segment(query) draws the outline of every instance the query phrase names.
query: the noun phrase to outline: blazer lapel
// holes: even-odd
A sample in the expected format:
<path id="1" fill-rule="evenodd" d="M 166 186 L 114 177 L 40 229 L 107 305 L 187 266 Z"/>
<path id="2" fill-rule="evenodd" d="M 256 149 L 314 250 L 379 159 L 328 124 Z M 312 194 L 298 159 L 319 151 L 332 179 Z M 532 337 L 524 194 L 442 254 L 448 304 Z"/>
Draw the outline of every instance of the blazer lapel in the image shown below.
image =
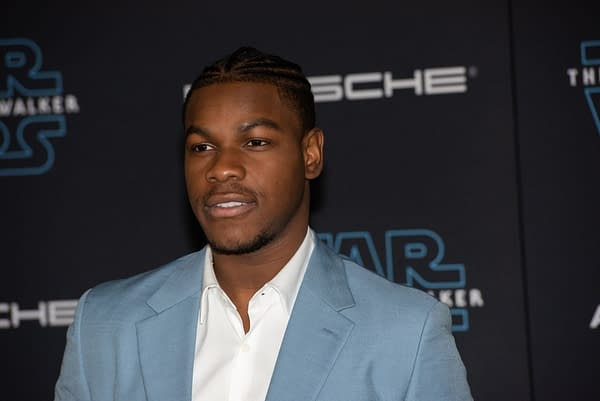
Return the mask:
<path id="1" fill-rule="evenodd" d="M 142 373 L 148 401 L 191 401 L 192 377 L 195 349 L 196 330 L 202 284 L 202 274 L 204 263 L 204 250 L 179 260 L 173 273 L 149 299 L 147 303 L 157 314 L 137 323 L 138 345 Z"/>
<path id="2" fill-rule="evenodd" d="M 354 306 L 354 300 L 349 289 L 342 260 L 317 239 L 309 265 L 295 303 L 281 347 L 266 399 L 268 401 L 311 401 L 315 400 L 327 376 L 345 343 L 355 323 L 338 312 L 344 309 Z"/>

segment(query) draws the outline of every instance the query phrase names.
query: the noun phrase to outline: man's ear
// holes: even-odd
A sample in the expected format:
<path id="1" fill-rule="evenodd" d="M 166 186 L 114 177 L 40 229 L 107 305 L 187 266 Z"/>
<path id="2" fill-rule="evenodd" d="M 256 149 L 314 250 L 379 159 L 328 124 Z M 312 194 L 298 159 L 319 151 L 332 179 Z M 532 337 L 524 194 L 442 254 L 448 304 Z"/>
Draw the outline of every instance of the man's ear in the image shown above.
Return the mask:
<path id="1" fill-rule="evenodd" d="M 317 178 L 321 173 L 323 169 L 323 153 L 324 135 L 321 129 L 315 127 L 305 134 L 302 141 L 304 155 L 305 169 L 305 178 L 309 180 Z"/>

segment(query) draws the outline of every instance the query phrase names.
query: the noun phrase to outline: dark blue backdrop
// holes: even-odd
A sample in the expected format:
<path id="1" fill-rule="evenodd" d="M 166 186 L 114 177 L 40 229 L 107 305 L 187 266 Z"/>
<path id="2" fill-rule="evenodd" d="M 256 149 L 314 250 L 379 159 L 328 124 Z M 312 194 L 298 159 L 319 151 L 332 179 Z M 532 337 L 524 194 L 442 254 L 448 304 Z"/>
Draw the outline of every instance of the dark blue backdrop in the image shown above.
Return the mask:
<path id="1" fill-rule="evenodd" d="M 429 0 L 418 7 L 374 2 L 355 6 L 309 1 L 290 8 L 272 0 L 259 4 L 194 4 L 175 1 L 166 6 L 139 5 L 126 0 L 114 8 L 101 4 L 51 4 L 39 1 L 5 7 L 0 26 L 0 224 L 2 278 L 0 285 L 1 400 L 51 399 L 75 299 L 96 283 L 153 268 L 201 246 L 203 238 L 188 208 L 183 186 L 180 112 L 184 87 L 208 63 L 245 43 L 296 61 L 304 67 L 320 100 L 317 104 L 318 122 L 326 134 L 326 172 L 317 182 L 312 223 L 325 242 L 388 278 L 426 290 L 452 307 L 455 337 L 466 365 L 474 397 L 479 400 L 531 400 L 600 399 L 594 368 L 600 358 L 600 328 L 592 319 L 600 304 L 598 251 L 599 247 L 600 95 L 600 7 L 577 1 L 541 7 L 522 1 L 452 2 Z"/>

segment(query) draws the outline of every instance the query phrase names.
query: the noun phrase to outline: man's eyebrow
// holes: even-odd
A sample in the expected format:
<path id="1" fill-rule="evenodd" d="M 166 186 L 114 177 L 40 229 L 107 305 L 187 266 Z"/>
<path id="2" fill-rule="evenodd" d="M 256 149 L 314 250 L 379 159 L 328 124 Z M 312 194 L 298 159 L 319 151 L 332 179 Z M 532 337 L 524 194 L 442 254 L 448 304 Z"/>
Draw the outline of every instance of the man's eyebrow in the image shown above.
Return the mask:
<path id="1" fill-rule="evenodd" d="M 203 136 L 210 137 L 210 134 L 201 128 L 192 125 L 188 127 L 185 132 L 186 136 L 188 136 L 192 134 L 195 134 Z"/>
<path id="2" fill-rule="evenodd" d="M 252 129 L 256 127 L 262 126 L 273 129 L 277 131 L 283 131 L 279 124 L 272 120 L 265 118 L 259 118 L 242 124 L 238 127 L 239 132 L 245 132 Z"/>
<path id="3" fill-rule="evenodd" d="M 254 128 L 262 126 L 278 131 L 282 132 L 284 130 L 275 121 L 265 118 L 259 118 L 257 119 L 242 123 L 238 128 L 238 133 L 243 133 L 248 131 Z M 191 125 L 186 129 L 185 134 L 187 136 L 195 134 L 209 138 L 213 136 L 209 132 L 204 129 L 197 126 Z"/>

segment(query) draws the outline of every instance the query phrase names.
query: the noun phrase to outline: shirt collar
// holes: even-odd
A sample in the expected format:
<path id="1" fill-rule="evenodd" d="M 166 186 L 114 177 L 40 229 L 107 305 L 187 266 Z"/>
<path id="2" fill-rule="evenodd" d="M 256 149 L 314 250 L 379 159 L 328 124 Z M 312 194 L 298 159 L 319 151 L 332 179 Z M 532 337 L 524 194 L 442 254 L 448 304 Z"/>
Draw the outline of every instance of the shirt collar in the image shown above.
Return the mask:
<path id="1" fill-rule="evenodd" d="M 280 295 L 287 313 L 290 314 L 294 304 L 304 275 L 308 266 L 308 262 L 314 248 L 314 233 L 308 228 L 305 238 L 296 252 L 288 262 L 271 281 L 266 284 L 274 288 Z"/>
<path id="2" fill-rule="evenodd" d="M 273 279 L 266 283 L 264 287 L 270 287 L 276 290 L 288 315 L 290 314 L 294 304 L 303 278 L 308 266 L 308 262 L 315 245 L 315 234 L 309 227 L 308 229 L 305 238 L 295 253 L 282 269 L 281 269 Z M 211 247 L 207 245 L 205 254 L 201 306 L 199 319 L 202 325 L 205 321 L 207 310 L 207 298 L 208 290 L 212 288 L 217 288 L 222 291 L 218 283 L 214 270 L 212 252 Z"/>

